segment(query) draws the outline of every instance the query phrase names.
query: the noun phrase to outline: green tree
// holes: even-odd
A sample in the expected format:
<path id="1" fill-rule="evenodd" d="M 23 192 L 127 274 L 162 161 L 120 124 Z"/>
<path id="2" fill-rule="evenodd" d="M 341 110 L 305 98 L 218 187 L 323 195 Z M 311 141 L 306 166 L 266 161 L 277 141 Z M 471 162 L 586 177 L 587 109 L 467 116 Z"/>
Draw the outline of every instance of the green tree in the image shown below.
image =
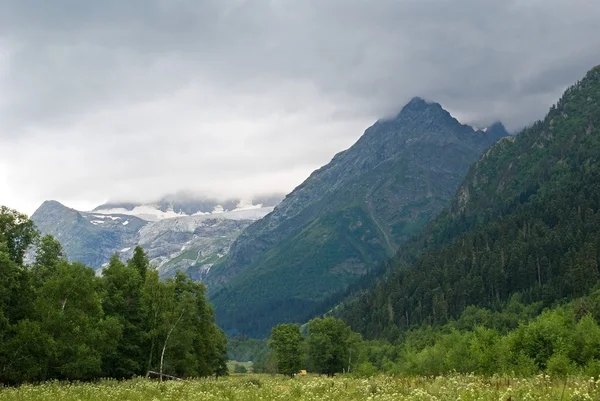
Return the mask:
<path id="1" fill-rule="evenodd" d="M 292 376 L 300 370 L 302 366 L 302 357 L 301 348 L 303 340 L 299 326 L 295 324 L 280 324 L 272 329 L 271 335 L 268 342 L 268 346 L 274 351 L 277 362 L 277 368 L 279 373 L 286 375 Z"/>
<path id="2" fill-rule="evenodd" d="M 135 246 L 134 253 L 132 257 L 127 263 L 128 267 L 135 269 L 139 274 L 141 278 L 142 282 L 146 279 L 146 274 L 150 267 L 150 263 L 148 258 L 145 252 L 141 246 Z"/>
<path id="3" fill-rule="evenodd" d="M 31 315 L 33 305 L 34 295 L 31 276 L 29 271 L 14 261 L 0 241 L 0 312 L 7 321 L 8 324 L 13 324 L 22 319 L 26 318 Z"/>
<path id="4" fill-rule="evenodd" d="M 25 269 L 14 261 L 9 254 L 6 245 L 0 241 L 0 383 L 10 383 L 15 384 L 23 381 L 40 379 L 43 373 L 35 368 L 40 364 L 35 360 L 31 360 L 26 346 L 44 345 L 45 341 L 28 341 L 36 337 L 38 329 L 32 321 L 30 325 L 28 320 L 33 312 L 34 292 L 30 272 Z"/>
<path id="5" fill-rule="evenodd" d="M 42 381 L 48 379 L 48 362 L 52 353 L 55 348 L 55 343 L 48 333 L 44 330 L 39 322 L 23 319 L 11 327 L 11 335 L 3 339 L 0 349 L 0 363 L 1 367 L 0 382 L 15 384 L 34 381 Z"/>
<path id="6" fill-rule="evenodd" d="M 148 328 L 149 346 L 147 364 L 148 370 L 154 370 L 160 373 L 183 376 L 227 375 L 227 342 L 224 334 L 215 323 L 212 307 L 206 302 L 204 285 L 193 281 L 183 273 L 179 273 L 173 278 L 161 282 L 156 271 L 149 270 L 142 294 L 142 302 Z"/>
<path id="7" fill-rule="evenodd" d="M 4 243 L 9 257 L 17 264 L 22 265 L 24 256 L 28 248 L 32 245 L 39 235 L 32 221 L 24 214 L 20 213 L 5 206 L 0 206 L 0 243 Z"/>
<path id="8" fill-rule="evenodd" d="M 66 260 L 66 255 L 60 243 L 51 235 L 47 235 L 42 237 L 37 246 L 35 257 L 35 261 L 32 267 L 33 272 L 38 284 L 50 275 L 56 271 L 60 262 Z"/>
<path id="9" fill-rule="evenodd" d="M 352 331 L 342 320 L 331 317 L 326 318 L 315 318 L 308 323 L 308 331 L 309 357 L 313 370 L 319 373 L 333 376 L 348 369 L 351 363 L 351 351 L 354 345 L 360 341 L 360 336 Z"/>
<path id="10" fill-rule="evenodd" d="M 26 216 L 2 206 L 0 210 L 0 384 L 18 384 L 29 381 L 60 380 L 93 380 L 103 376 L 125 378 L 154 369 L 179 376 L 227 375 L 227 338 L 216 324 L 212 307 L 206 300 L 204 285 L 193 281 L 181 272 L 166 281 L 159 280 L 158 273 L 150 268 L 148 259 L 142 248 L 137 247 L 132 258 L 124 265 L 115 254 L 101 278 L 91 269 L 79 263 L 69 263 L 60 243 L 50 236 L 43 237 L 37 245 L 35 260 L 30 269 L 22 265 L 25 252 L 37 237 L 37 232 Z"/>
<path id="11" fill-rule="evenodd" d="M 45 280 L 39 289 L 36 301 L 36 314 L 44 331 L 51 337 L 52 348 L 46 366 L 49 378 L 73 380 L 89 380 L 100 376 L 102 365 L 102 355 L 114 351 L 120 339 L 122 327 L 114 318 L 104 319 L 101 301 L 102 280 L 95 275 L 93 270 L 81 264 L 62 261 L 54 273 Z"/>
<path id="12" fill-rule="evenodd" d="M 140 271 L 129 264 L 125 265 L 119 259 L 115 254 L 111 259 L 108 266 L 102 271 L 104 288 L 106 292 L 102 304 L 105 315 L 115 317 L 123 327 L 123 334 L 118 346 L 113 353 L 104 355 L 103 368 L 103 373 L 109 377 L 124 378 L 129 378 L 135 375 L 141 375 L 145 373 L 145 357 L 148 337 L 144 329 L 145 318 L 141 304 L 141 295 L 143 284 Z"/>

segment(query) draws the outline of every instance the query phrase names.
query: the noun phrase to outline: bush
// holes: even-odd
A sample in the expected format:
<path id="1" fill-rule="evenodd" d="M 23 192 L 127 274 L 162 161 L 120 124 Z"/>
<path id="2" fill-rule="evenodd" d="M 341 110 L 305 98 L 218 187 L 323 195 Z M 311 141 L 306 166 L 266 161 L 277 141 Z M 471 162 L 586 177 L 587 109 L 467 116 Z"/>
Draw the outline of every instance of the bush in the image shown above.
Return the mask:
<path id="1" fill-rule="evenodd" d="M 532 376 L 539 372 L 539 368 L 535 362 L 536 361 L 526 355 L 520 354 L 517 357 L 512 369 L 517 376 L 526 377 Z"/>
<path id="2" fill-rule="evenodd" d="M 550 375 L 560 377 L 565 377 L 570 374 L 575 370 L 573 365 L 569 358 L 565 355 L 560 353 L 559 354 L 555 354 L 550 357 L 547 363 L 547 371 Z"/>
<path id="3" fill-rule="evenodd" d="M 596 379 L 600 378 L 600 361 L 595 359 L 594 360 L 590 360 L 585 366 L 583 370 L 584 375 L 595 378 Z"/>
<path id="4" fill-rule="evenodd" d="M 362 377 L 370 377 L 374 376 L 378 373 L 378 369 L 371 363 L 367 361 L 360 364 L 355 368 L 353 373 L 357 376 Z"/>

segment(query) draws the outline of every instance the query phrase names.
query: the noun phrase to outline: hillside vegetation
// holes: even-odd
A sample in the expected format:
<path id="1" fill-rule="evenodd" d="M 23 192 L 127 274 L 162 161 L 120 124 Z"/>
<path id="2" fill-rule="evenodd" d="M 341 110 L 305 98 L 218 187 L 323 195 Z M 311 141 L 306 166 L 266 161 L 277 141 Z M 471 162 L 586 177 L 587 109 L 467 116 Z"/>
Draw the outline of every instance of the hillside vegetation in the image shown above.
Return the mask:
<path id="1" fill-rule="evenodd" d="M 515 138 L 505 138 L 490 149 L 471 169 L 455 197 L 451 207 L 429 225 L 424 233 L 400 249 L 385 277 L 336 310 L 337 314 L 366 337 L 396 339 L 406 330 L 425 325 L 441 325 L 459 316 L 470 304 L 498 310 L 513 294 L 519 293 L 524 303 L 541 302 L 545 306 L 587 294 L 599 279 L 600 234 L 600 67 L 595 67 L 579 82 L 567 90 L 545 119 L 532 125 Z"/>

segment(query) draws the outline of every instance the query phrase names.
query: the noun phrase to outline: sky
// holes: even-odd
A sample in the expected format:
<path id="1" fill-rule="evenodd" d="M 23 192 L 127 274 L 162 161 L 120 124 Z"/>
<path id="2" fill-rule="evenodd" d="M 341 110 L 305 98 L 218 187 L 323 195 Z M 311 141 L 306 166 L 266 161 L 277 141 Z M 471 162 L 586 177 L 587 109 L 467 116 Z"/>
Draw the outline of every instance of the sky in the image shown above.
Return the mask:
<path id="1" fill-rule="evenodd" d="M 482 127 L 498 119 L 514 131 L 542 117 L 563 91 L 600 61 L 600 0 L 109 0 L 0 0 L 0 203 L 30 214 L 47 198 L 85 211 L 108 200 L 147 201 L 178 191 L 223 198 L 291 191 L 316 169 L 356 141 L 368 126 L 379 118 L 394 115 L 414 95 L 438 102 L 462 122 Z"/>

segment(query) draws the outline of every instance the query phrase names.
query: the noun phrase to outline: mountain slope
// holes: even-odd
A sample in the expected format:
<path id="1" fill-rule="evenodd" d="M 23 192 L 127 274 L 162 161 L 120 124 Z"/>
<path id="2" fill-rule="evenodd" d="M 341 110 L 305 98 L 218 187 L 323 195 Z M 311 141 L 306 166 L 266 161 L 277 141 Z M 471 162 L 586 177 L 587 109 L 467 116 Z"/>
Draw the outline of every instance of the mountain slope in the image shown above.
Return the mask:
<path id="1" fill-rule="evenodd" d="M 515 293 L 521 293 L 524 301 L 543 301 L 548 305 L 558 300 L 583 295 L 599 279 L 600 237 L 600 67 L 595 67 L 578 83 L 569 89 L 543 120 L 524 130 L 519 136 L 504 139 L 490 149 L 478 163 L 473 166 L 453 200 L 451 208 L 430 224 L 422 235 L 401 248 L 392 264 L 393 270 L 382 280 L 334 311 L 354 328 L 370 338 L 385 337 L 395 339 L 401 330 L 424 324 L 441 324 L 459 315 L 469 304 L 494 308 Z"/>
<path id="2" fill-rule="evenodd" d="M 82 212 L 68 208 L 55 201 L 45 201 L 31 217 L 42 234 L 51 234 L 61 242 L 69 259 L 83 263 L 96 269 L 101 269 L 115 252 L 123 258 L 131 258 L 135 246 L 140 245 L 145 249 L 153 265 L 157 266 L 162 277 L 169 277 L 174 275 L 176 271 L 186 271 L 193 279 L 201 280 L 214 264 L 227 254 L 231 245 L 240 232 L 254 221 L 272 211 L 272 207 L 252 207 L 244 210 L 168 218 L 150 222 L 129 214 L 108 213 L 108 209 L 101 208 L 93 212 Z M 146 206 L 143 211 L 161 211 Z"/>
<path id="3" fill-rule="evenodd" d="M 178 271 L 183 271 L 196 280 L 203 280 L 214 264 L 223 258 L 229 251 L 230 246 L 240 233 L 254 221 L 270 212 L 273 208 L 254 208 L 246 210 L 237 210 L 228 212 L 171 218 L 149 223 L 139 231 L 138 245 L 142 246 L 147 252 L 153 265 L 158 266 L 161 277 L 172 276 Z"/>
<path id="4" fill-rule="evenodd" d="M 471 164 L 493 143 L 508 132 L 499 123 L 482 132 L 461 124 L 438 104 L 414 98 L 394 119 L 377 121 L 350 149 L 336 155 L 329 164 L 316 171 L 278 205 L 272 213 L 248 227 L 235 241 L 225 262 L 214 267 L 206 278 L 220 324 L 230 331 L 238 330 L 251 335 L 265 335 L 274 323 L 301 319 L 304 313 L 330 294 L 339 291 L 366 273 L 378 263 L 393 255 L 400 244 L 408 239 L 443 208 L 452 197 Z"/>
<path id="5" fill-rule="evenodd" d="M 36 211 L 31 218 L 40 232 L 45 235 L 50 233 L 62 244 L 69 258 L 95 268 L 99 268 L 106 263 L 112 254 L 132 245 L 135 241 L 138 232 L 147 222 L 136 217 L 120 215 L 108 216 L 85 213 L 67 207 L 55 201 L 45 201 Z"/>

